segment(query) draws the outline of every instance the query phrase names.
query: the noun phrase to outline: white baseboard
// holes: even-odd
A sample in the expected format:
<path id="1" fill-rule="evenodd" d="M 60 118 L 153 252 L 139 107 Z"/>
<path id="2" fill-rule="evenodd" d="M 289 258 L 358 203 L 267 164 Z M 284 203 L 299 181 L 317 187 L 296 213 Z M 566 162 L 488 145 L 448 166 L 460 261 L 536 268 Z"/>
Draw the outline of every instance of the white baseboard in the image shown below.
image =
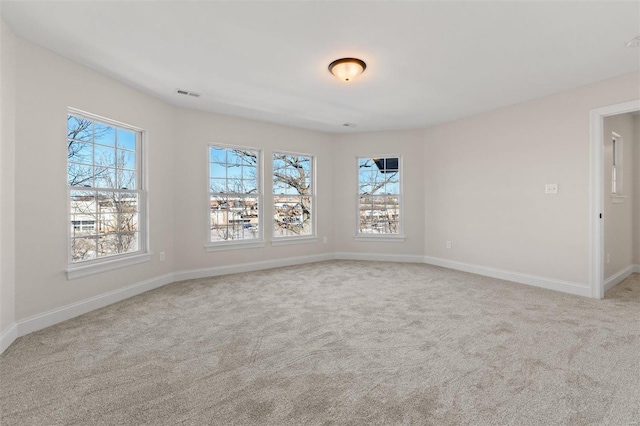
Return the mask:
<path id="1" fill-rule="evenodd" d="M 0 336 L 0 355 L 16 340 L 18 336 L 17 329 L 17 325 L 14 323 L 4 332 Z"/>
<path id="2" fill-rule="evenodd" d="M 22 336 L 67 320 L 89 312 L 123 300 L 170 283 L 174 282 L 174 274 L 168 274 L 147 280 L 122 288 L 115 290 L 56 309 L 21 320 L 17 322 L 17 327 L 18 337 Z"/>
<path id="3" fill-rule="evenodd" d="M 586 297 L 590 297 L 590 287 L 586 285 L 543 277 L 502 270 L 493 268 L 453 261 L 445 259 L 425 256 L 423 262 L 429 264 L 495 278 L 534 286 L 567 293 Z"/>
<path id="4" fill-rule="evenodd" d="M 635 264 L 637 265 L 634 265 L 633 273 L 640 273 L 640 264 Z"/>
<path id="5" fill-rule="evenodd" d="M 373 261 L 397 262 L 404 263 L 424 263 L 424 257 L 419 255 L 410 255 L 388 254 L 366 253 L 340 252 L 336 252 L 333 257 L 334 259 L 341 260 L 350 260 Z"/>
<path id="6" fill-rule="evenodd" d="M 333 253 L 314 255 L 287 258 L 270 260 L 208 268 L 196 269 L 177 272 L 174 275 L 174 281 L 178 281 L 210 277 L 224 275 L 262 270 L 295 265 L 325 261 L 334 259 Z"/>
<path id="7" fill-rule="evenodd" d="M 611 289 L 623 281 L 633 273 L 640 271 L 640 265 L 629 265 L 611 276 L 605 280 L 604 285 L 604 290 L 605 292 Z"/>

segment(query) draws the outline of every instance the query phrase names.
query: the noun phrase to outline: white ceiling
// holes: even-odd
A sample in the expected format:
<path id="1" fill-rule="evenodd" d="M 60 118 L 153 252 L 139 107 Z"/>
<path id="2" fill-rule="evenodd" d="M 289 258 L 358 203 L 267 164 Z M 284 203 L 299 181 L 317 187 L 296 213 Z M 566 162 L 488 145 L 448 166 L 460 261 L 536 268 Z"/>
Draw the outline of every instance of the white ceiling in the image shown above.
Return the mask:
<path id="1" fill-rule="evenodd" d="M 189 2 L 127 1 L 93 2 L 1 1 L 2 19 L 20 36 L 175 105 L 329 132 L 346 132 L 422 128 L 640 70 L 640 49 L 625 47 L 625 41 L 640 34 L 640 2 L 588 2 L 566 1 L 536 2 L 333 2 L 323 1 L 301 2 Z M 331 60 L 347 56 L 357 57 L 368 63 L 366 73 L 349 84 L 338 81 L 326 69 Z M 174 94 L 177 88 L 202 93 L 199 99 Z M 342 128 L 343 123 L 357 123 L 357 128 Z"/>

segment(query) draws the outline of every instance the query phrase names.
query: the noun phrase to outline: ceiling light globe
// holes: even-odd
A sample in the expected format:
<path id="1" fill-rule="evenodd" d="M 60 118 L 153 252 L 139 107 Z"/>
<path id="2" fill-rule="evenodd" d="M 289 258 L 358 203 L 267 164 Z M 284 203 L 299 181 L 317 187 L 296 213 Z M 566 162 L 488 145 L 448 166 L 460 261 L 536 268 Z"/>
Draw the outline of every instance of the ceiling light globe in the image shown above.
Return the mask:
<path id="1" fill-rule="evenodd" d="M 362 61 L 358 59 L 354 58 L 343 58 L 332 62 L 328 67 L 330 72 L 339 79 L 343 81 L 348 82 L 352 80 L 363 72 L 366 68 L 366 64 Z"/>

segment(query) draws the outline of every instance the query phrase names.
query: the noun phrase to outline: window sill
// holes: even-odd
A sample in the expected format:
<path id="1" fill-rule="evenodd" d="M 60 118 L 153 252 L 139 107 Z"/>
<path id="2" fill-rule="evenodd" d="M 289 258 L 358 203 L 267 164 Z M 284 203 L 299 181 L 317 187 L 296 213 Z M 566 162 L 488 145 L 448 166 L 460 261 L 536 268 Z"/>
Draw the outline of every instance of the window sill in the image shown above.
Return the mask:
<path id="1" fill-rule="evenodd" d="M 627 197 L 625 196 L 612 194 L 611 196 L 611 200 L 612 204 L 619 204 L 624 203 Z"/>
<path id="2" fill-rule="evenodd" d="M 71 280 L 108 271 L 118 269 L 129 266 L 150 261 L 152 256 L 152 253 L 147 252 L 124 257 L 105 260 L 95 261 L 95 263 L 87 264 L 81 264 L 68 267 L 67 272 L 68 280 Z"/>
<path id="3" fill-rule="evenodd" d="M 361 234 L 354 237 L 355 241 L 360 242 L 405 242 L 405 235 L 383 235 L 385 234 L 380 235 L 372 234 L 373 235 Z"/>
<path id="4" fill-rule="evenodd" d="M 300 237 L 283 237 L 275 238 L 271 242 L 271 246 L 277 246 L 293 244 L 314 243 L 318 241 L 318 238 L 315 236 L 302 236 Z"/>
<path id="5" fill-rule="evenodd" d="M 241 249 L 260 248 L 265 246 L 265 242 L 261 240 L 262 241 L 240 242 L 230 242 L 212 243 L 205 245 L 206 252 L 212 252 L 232 250 Z"/>

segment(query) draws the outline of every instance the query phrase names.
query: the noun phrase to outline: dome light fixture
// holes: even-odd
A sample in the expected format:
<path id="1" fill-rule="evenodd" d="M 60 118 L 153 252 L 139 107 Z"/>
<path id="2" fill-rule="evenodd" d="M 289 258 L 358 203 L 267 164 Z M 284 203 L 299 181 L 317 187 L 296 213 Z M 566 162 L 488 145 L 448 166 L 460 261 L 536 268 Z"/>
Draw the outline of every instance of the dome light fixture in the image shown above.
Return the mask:
<path id="1" fill-rule="evenodd" d="M 353 58 L 342 58 L 334 61 L 329 64 L 328 68 L 331 73 L 339 79 L 346 82 L 350 82 L 350 81 L 362 73 L 363 73 L 366 68 L 365 62 L 359 59 Z"/>

